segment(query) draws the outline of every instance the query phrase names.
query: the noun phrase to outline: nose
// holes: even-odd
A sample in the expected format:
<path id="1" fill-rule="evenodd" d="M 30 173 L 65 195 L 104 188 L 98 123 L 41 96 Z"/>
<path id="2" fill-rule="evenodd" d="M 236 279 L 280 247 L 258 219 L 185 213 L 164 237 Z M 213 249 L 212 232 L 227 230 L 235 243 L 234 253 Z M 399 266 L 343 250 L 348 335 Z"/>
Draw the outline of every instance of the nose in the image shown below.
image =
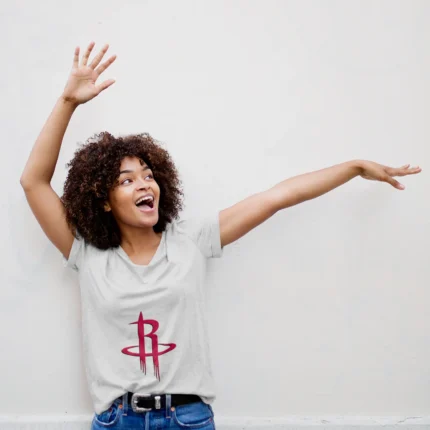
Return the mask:
<path id="1" fill-rule="evenodd" d="M 136 181 L 137 189 L 139 190 L 144 189 L 148 189 L 149 187 L 149 186 L 148 182 L 143 179 L 140 179 Z"/>

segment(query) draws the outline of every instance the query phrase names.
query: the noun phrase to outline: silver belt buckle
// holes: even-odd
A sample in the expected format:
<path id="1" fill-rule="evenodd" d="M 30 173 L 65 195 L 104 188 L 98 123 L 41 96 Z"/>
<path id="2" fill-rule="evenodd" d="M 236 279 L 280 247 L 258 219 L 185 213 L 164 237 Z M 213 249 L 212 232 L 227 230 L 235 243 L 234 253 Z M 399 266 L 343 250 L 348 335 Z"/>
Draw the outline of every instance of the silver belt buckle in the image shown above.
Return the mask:
<path id="1" fill-rule="evenodd" d="M 146 408 L 137 406 L 138 400 L 140 398 L 145 397 L 143 398 L 151 397 L 151 394 L 143 394 L 135 393 L 132 395 L 131 402 L 132 408 L 134 412 L 145 412 L 150 411 L 153 409 L 151 408 Z M 159 394 L 158 396 L 154 396 L 155 400 L 155 409 L 161 409 L 161 402 Z"/>

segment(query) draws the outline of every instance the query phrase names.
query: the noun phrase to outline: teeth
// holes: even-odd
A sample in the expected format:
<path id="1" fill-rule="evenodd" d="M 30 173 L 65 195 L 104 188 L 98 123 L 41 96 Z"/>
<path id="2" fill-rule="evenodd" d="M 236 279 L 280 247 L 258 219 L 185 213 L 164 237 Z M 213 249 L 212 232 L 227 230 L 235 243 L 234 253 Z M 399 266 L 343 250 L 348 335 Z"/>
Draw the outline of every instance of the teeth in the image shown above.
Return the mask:
<path id="1" fill-rule="evenodd" d="M 151 196 L 146 196 L 137 200 L 135 204 L 138 205 L 140 202 L 148 200 L 146 201 L 153 201 L 153 197 Z"/>

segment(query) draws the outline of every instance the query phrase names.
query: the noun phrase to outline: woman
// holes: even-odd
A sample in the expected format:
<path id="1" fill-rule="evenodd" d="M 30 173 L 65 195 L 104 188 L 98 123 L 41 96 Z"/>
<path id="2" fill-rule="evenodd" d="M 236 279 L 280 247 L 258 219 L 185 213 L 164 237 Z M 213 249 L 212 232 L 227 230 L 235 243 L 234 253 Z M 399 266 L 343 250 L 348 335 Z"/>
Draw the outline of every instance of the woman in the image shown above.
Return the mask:
<path id="1" fill-rule="evenodd" d="M 215 398 L 207 338 L 204 302 L 204 277 L 208 258 L 221 256 L 223 247 L 238 239 L 280 210 L 319 196 L 345 183 L 358 175 L 366 179 L 385 181 L 401 191 L 404 187 L 392 177 L 416 174 L 422 170 L 418 167 L 391 168 L 370 161 L 356 160 L 285 180 L 266 191 L 253 195 L 231 207 L 203 218 L 188 220 L 178 220 L 183 195 L 176 168 L 168 153 L 147 134 L 115 138 L 107 132 L 96 135 L 77 151 L 72 161 L 61 200 L 50 186 L 64 134 L 71 117 L 77 107 L 93 98 L 115 82 L 111 79 L 96 85 L 97 78 L 115 61 L 115 56 L 100 64 L 108 48 L 108 44 L 87 64 L 95 43 L 91 42 L 79 63 L 79 46 L 75 49 L 72 72 L 64 89 L 34 146 L 21 178 L 21 182 L 31 209 L 47 236 L 63 255 L 65 264 L 78 272 L 81 291 L 84 353 L 87 380 L 95 411 L 92 428 L 122 428 L 215 429 L 214 416 L 211 404 Z"/>

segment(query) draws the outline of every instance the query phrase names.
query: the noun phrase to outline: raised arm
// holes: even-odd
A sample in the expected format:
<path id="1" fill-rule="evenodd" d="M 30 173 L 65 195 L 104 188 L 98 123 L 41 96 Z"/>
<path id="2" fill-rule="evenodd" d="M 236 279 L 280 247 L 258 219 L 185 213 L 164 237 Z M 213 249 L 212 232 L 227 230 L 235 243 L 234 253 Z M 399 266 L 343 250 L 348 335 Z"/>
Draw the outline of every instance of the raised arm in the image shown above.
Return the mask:
<path id="1" fill-rule="evenodd" d="M 87 65 L 90 54 L 94 46 L 94 41 L 88 47 L 79 65 L 79 46 L 75 49 L 72 69 L 63 93 L 57 101 L 35 143 L 20 179 L 20 182 L 32 211 L 45 233 L 54 245 L 68 258 L 74 237 L 67 224 L 65 217 L 65 209 L 59 197 L 52 188 L 50 184 L 54 173 L 64 135 L 71 118 L 76 108 L 81 104 L 85 103 L 95 97 L 102 91 L 114 83 L 112 79 L 104 81 L 99 85 L 95 84 L 100 74 L 115 60 L 115 56 L 110 57 L 106 62 L 98 66 L 107 50 L 108 44 L 95 56 L 91 63 Z"/>
<path id="2" fill-rule="evenodd" d="M 278 211 L 320 196 L 347 182 L 356 176 L 360 176 L 366 179 L 387 182 L 397 189 L 403 190 L 404 186 L 394 179 L 393 176 L 402 176 L 419 173 L 422 169 L 418 167 L 409 168 L 409 164 L 398 168 L 394 168 L 378 164 L 370 161 L 357 160 L 344 163 L 320 170 L 286 179 L 268 190 L 251 196 L 236 204 L 220 212 L 220 225 L 221 245 L 224 246 L 235 241 L 272 216 Z"/>

